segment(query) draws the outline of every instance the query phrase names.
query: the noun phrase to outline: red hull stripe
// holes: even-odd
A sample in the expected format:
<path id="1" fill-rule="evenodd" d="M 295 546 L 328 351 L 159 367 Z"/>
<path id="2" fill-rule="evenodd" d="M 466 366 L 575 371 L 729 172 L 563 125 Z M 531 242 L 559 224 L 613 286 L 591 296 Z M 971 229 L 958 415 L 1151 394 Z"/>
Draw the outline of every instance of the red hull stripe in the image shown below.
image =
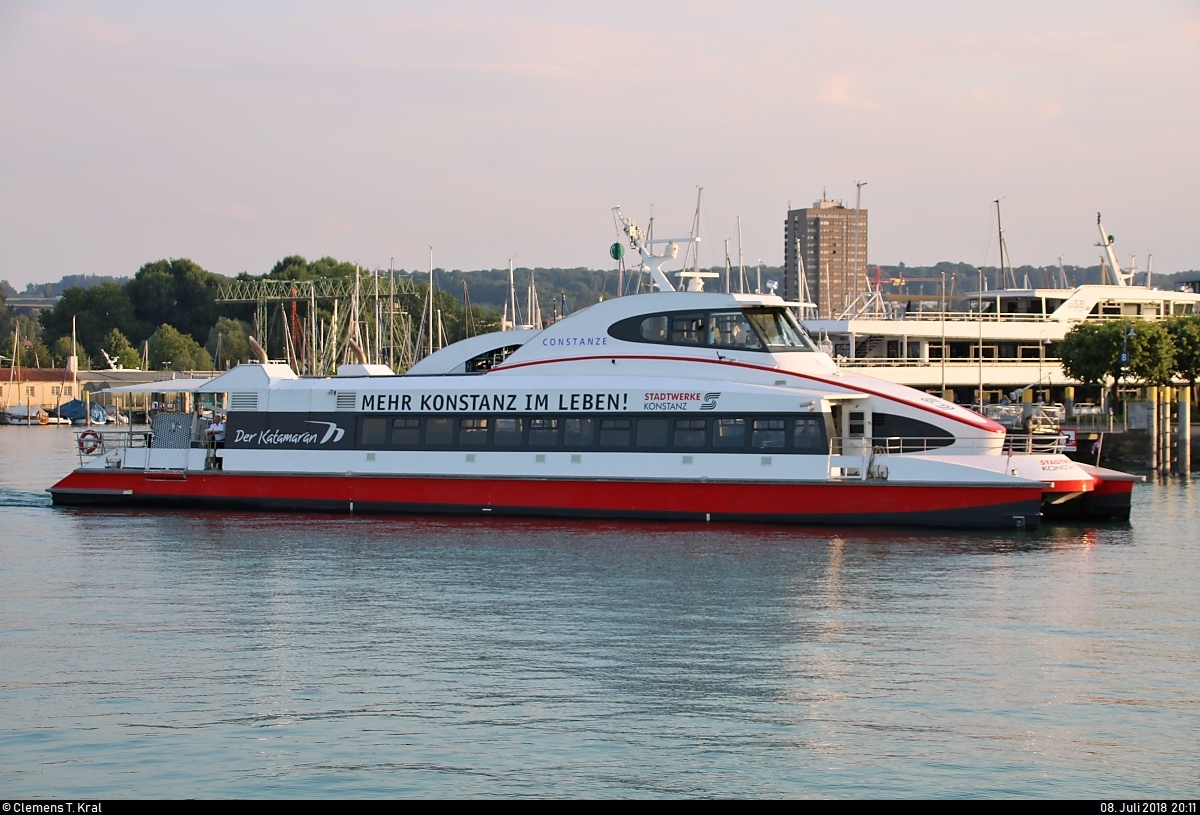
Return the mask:
<path id="1" fill-rule="evenodd" d="M 638 360 L 664 360 L 739 367 L 810 380 L 826 385 L 871 395 L 913 407 L 992 433 L 1004 433 L 1004 427 L 982 416 L 978 421 L 941 411 L 924 404 L 860 386 L 808 374 L 803 374 L 777 368 L 730 360 L 712 360 L 687 357 L 643 355 L 618 355 L 565 357 L 497 365 L 491 370 L 499 372 L 536 365 L 594 360 L 600 358 Z"/>
<path id="2" fill-rule="evenodd" d="M 788 518 L 870 515 L 902 516 L 993 509 L 1022 504 L 1035 516 L 1043 494 L 1040 487 L 992 487 L 940 485 L 890 485 L 871 482 L 768 484 L 579 480 L 550 480 L 380 476 L 326 476 L 224 473 L 188 473 L 186 480 L 152 480 L 140 471 L 76 471 L 67 476 L 51 490 L 57 503 L 86 503 L 88 495 L 135 502 L 151 498 L 231 500 L 241 503 L 350 504 L 473 510 L 491 507 L 534 512 L 561 511 L 565 513 L 663 516 L 667 515 Z"/>

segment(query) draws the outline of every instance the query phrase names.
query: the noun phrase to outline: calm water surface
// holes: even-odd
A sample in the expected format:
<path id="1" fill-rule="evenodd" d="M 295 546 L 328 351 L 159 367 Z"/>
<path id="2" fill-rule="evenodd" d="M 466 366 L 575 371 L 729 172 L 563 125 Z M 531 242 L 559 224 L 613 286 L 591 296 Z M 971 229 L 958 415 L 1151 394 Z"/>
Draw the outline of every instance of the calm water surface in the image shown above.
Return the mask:
<path id="1" fill-rule="evenodd" d="M 60 428 L 0 428 L 0 794 L 7 796 L 193 797 L 448 796 L 1025 796 L 1195 796 L 1200 794 L 1200 625 L 1197 484 L 1181 480 L 1141 485 L 1130 526 L 1059 526 L 1032 533 L 980 534 L 697 525 L 54 509 L 43 490 L 76 464 L 69 431 Z"/>

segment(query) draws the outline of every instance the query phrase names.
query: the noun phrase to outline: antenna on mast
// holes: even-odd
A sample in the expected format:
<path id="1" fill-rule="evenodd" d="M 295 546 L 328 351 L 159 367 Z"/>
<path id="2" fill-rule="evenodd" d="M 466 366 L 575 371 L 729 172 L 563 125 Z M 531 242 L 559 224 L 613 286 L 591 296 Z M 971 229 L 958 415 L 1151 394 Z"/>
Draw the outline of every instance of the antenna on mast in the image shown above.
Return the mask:
<path id="1" fill-rule="evenodd" d="M 1097 224 L 1101 237 L 1101 242 L 1097 245 L 1103 248 L 1105 253 L 1104 258 L 1107 262 L 1108 267 L 1112 270 L 1115 286 L 1126 286 L 1132 283 L 1131 276 L 1123 272 L 1117 259 L 1114 247 L 1115 237 L 1106 233 L 1101 220 L 1101 214 L 1097 212 Z"/>
<path id="2" fill-rule="evenodd" d="M 650 238 L 648 232 L 643 232 L 632 219 L 622 213 L 619 205 L 613 208 L 614 217 L 620 224 L 632 247 L 638 251 L 641 259 L 640 270 L 649 272 L 654 285 L 660 291 L 676 291 L 662 268 L 665 263 L 678 257 L 679 244 L 699 243 L 700 238 L 696 234 L 685 238 Z M 689 278 L 689 290 L 696 291 L 702 290 L 701 278 L 720 277 L 716 272 L 698 272 L 684 269 L 678 276 Z M 654 254 L 653 246 L 657 244 L 666 245 L 663 255 Z"/>

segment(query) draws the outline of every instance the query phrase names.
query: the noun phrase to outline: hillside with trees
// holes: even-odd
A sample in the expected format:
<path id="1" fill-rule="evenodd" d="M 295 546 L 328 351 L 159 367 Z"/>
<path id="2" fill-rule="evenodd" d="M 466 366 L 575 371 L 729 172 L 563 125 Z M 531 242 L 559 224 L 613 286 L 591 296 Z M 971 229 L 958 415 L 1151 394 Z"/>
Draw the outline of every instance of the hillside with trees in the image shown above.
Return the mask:
<path id="1" fill-rule="evenodd" d="M 31 367 L 61 367 L 70 353 L 73 321 L 82 367 L 104 367 L 106 354 L 130 369 L 142 365 L 179 370 L 222 368 L 250 358 L 249 336 L 257 336 L 273 358 L 303 360 L 312 343 L 328 341 L 335 316 L 342 320 L 337 331 L 346 332 L 347 304 L 336 315 L 331 301 L 319 300 L 312 315 L 309 300 L 273 301 L 260 311 L 253 302 L 233 302 L 217 299 L 220 288 L 235 281 L 208 271 L 191 260 L 183 258 L 147 262 L 130 279 L 70 274 L 54 284 L 28 285 L 23 296 L 61 294 L 58 302 L 35 317 L 16 315 L 6 300 L 18 292 L 0 280 L 0 354 Z M 944 262 L 929 266 L 870 266 L 865 273 L 888 293 L 929 299 L 940 296 L 943 274 L 950 298 L 978 289 L 981 281 L 989 290 L 1007 285 L 1055 286 L 1063 273 L 1069 286 L 1101 282 L 1101 267 L 1019 267 L 1002 275 L 999 269 Z M 509 298 L 509 270 L 433 270 L 436 344 L 498 329 Z M 364 271 L 352 263 L 327 257 L 311 260 L 289 254 L 261 275 L 240 274 L 236 282 L 352 280 L 357 273 L 362 287 L 370 287 L 373 274 L 401 280 L 400 290 L 388 307 L 394 306 L 404 334 L 396 343 L 427 347 L 430 327 L 423 325 L 430 275 L 428 271 Z M 518 322 L 528 321 L 528 291 L 533 279 L 544 321 L 618 295 L 616 268 L 607 270 L 517 267 L 512 275 L 518 303 Z M 764 284 L 784 279 L 780 266 L 746 267 L 748 288 L 753 289 L 760 272 Z M 626 274 L 626 292 L 645 291 L 649 281 Z M 724 267 L 709 269 L 721 276 L 708 284 L 711 291 L 724 289 Z M 21 347 L 13 351 L 13 326 L 20 325 Z M 1170 276 L 1155 276 L 1155 286 L 1171 287 Z M 316 325 L 318 336 L 308 337 Z"/>

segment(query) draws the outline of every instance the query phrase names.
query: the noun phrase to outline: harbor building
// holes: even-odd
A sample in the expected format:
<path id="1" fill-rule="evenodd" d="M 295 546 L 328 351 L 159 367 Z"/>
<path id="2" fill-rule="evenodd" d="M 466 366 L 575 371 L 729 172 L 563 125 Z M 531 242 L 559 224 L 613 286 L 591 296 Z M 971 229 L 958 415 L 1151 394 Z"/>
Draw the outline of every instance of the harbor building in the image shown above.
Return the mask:
<path id="1" fill-rule="evenodd" d="M 26 406 L 48 410 L 55 408 L 65 402 L 80 397 L 82 389 L 80 384 L 72 380 L 70 372 L 60 369 L 40 369 L 18 368 L 15 372 L 7 369 L 0 369 L 0 407 Z"/>
<path id="2" fill-rule="evenodd" d="M 785 223 L 785 261 L 783 295 L 789 301 L 802 301 L 817 304 L 816 312 L 819 319 L 835 319 L 851 306 L 858 295 L 866 291 L 866 270 L 868 222 L 867 210 L 847 207 L 840 201 L 828 200 L 823 192 L 822 198 L 807 209 L 789 209 Z"/>

